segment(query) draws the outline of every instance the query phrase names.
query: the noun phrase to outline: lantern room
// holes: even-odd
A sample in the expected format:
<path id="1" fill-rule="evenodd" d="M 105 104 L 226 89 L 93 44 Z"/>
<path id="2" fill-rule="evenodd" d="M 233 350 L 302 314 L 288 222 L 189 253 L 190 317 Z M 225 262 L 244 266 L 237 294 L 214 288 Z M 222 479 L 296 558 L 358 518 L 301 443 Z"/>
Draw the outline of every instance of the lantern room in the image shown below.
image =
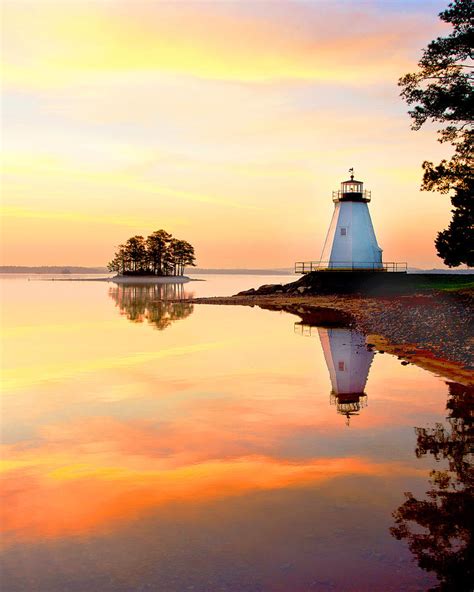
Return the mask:
<path id="1" fill-rule="evenodd" d="M 370 202 L 371 196 L 371 191 L 364 190 L 362 181 L 355 180 L 353 174 L 351 174 L 350 179 L 342 182 L 339 191 L 333 191 L 333 201 L 336 203 L 345 201 L 356 202 L 363 202 L 367 203 Z"/>
<path id="2" fill-rule="evenodd" d="M 341 191 L 343 194 L 348 193 L 362 193 L 363 189 L 363 182 L 355 180 L 354 179 L 352 174 L 350 180 L 342 182 L 341 185 Z"/>

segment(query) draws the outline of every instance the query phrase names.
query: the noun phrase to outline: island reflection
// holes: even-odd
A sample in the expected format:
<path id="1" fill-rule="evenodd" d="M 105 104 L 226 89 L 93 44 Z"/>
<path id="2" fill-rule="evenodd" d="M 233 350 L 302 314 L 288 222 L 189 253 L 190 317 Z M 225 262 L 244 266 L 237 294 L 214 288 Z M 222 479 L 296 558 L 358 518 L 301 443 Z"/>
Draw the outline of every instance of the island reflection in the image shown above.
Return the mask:
<path id="1" fill-rule="evenodd" d="M 115 285 L 109 289 L 109 296 L 113 299 L 121 314 L 133 323 L 140 323 L 147 322 L 159 330 L 163 330 L 170 326 L 173 322 L 186 318 L 191 315 L 194 309 L 193 304 L 187 301 L 192 295 L 185 292 L 183 284 L 177 283 L 166 283 L 164 284 L 121 284 Z"/>
<path id="2" fill-rule="evenodd" d="M 426 428 L 416 427 L 417 444 L 415 452 L 418 459 L 430 454 L 437 462 L 444 462 L 446 467 L 442 470 L 432 469 L 429 480 L 430 488 L 421 500 L 409 492 L 405 493 L 406 500 L 394 513 L 395 525 L 391 529 L 392 535 L 399 540 L 405 539 L 420 568 L 436 574 L 439 584 L 429 590 L 442 592 L 446 591 L 467 592 L 474 589 L 474 552 L 473 539 L 474 513 L 473 417 L 474 387 L 448 382 L 449 391 L 447 406 L 448 413 L 447 424 L 437 423 L 432 427 Z"/>
<path id="3" fill-rule="evenodd" d="M 370 368 L 375 354 L 367 348 L 364 334 L 354 329 L 343 327 L 316 327 L 302 323 L 295 323 L 295 331 L 306 336 L 319 336 L 326 364 L 329 372 L 332 388 L 330 396 L 330 403 L 336 406 L 337 412 L 346 417 L 346 424 L 349 425 L 351 416 L 358 415 L 361 409 L 367 405 L 367 397 L 365 390 Z"/>

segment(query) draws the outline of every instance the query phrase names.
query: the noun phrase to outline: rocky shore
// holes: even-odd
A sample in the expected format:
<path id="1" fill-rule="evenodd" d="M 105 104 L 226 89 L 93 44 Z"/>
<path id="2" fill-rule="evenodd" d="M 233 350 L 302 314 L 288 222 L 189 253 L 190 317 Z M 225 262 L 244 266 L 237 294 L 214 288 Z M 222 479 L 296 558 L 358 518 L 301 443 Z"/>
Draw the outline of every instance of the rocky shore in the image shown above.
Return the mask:
<path id="1" fill-rule="evenodd" d="M 285 286 L 267 285 L 229 297 L 197 298 L 191 301 L 197 304 L 258 306 L 269 310 L 283 310 L 299 316 L 306 324 L 331 326 L 338 325 L 352 326 L 366 333 L 368 344 L 379 352 L 387 352 L 398 356 L 402 363 L 413 363 L 447 378 L 469 385 L 474 384 L 474 337 L 473 326 L 474 291 L 468 288 L 450 291 L 426 289 L 417 292 L 380 295 L 346 293 L 342 294 L 315 294 L 316 289 L 307 277 Z"/>

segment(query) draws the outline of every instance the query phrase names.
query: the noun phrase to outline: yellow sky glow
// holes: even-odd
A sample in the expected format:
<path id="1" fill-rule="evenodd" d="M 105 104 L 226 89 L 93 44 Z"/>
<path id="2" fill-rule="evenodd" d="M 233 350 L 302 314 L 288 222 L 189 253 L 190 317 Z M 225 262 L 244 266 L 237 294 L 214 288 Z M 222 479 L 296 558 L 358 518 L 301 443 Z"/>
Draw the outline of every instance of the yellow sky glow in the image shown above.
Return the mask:
<path id="1" fill-rule="evenodd" d="M 73 1 L 61 3 L 30 0 L 4 3 L 3 79 L 5 88 L 2 264 L 106 265 L 115 247 L 133 233 L 145 234 L 162 227 L 194 243 L 201 267 L 290 267 L 296 259 L 318 258 L 332 211 L 331 195 L 351 165 L 375 193 L 371 211 L 386 260 L 407 259 L 414 265 L 439 265 L 433 246 L 434 235 L 448 223 L 450 204 L 447 198 L 419 192 L 421 161 L 446 156 L 447 147 L 436 144 L 434 129 L 413 133 L 396 85 L 398 77 L 415 67 L 420 48 L 441 29 L 430 6 L 412 7 L 412 13 L 369 4 L 362 9 L 342 3 L 299 4 L 287 2 L 264 4 Z M 423 228 L 415 220 L 423 212 Z M 405 234 L 414 227 L 416 236 Z"/>

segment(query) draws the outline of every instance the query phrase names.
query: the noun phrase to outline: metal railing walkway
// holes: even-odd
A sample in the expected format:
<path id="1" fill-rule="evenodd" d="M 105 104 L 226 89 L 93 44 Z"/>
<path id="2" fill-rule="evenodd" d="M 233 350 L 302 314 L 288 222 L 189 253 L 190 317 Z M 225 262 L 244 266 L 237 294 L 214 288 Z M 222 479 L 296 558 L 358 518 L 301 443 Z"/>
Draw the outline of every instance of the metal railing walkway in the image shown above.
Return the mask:
<path id="1" fill-rule="evenodd" d="M 295 273 L 300 274 L 310 273 L 315 271 L 326 272 L 345 272 L 349 271 L 368 272 L 382 272 L 403 273 L 407 272 L 407 262 L 384 262 L 380 263 L 370 262 L 349 262 L 341 261 L 337 262 L 321 261 L 310 261 L 308 262 L 295 262 Z"/>

